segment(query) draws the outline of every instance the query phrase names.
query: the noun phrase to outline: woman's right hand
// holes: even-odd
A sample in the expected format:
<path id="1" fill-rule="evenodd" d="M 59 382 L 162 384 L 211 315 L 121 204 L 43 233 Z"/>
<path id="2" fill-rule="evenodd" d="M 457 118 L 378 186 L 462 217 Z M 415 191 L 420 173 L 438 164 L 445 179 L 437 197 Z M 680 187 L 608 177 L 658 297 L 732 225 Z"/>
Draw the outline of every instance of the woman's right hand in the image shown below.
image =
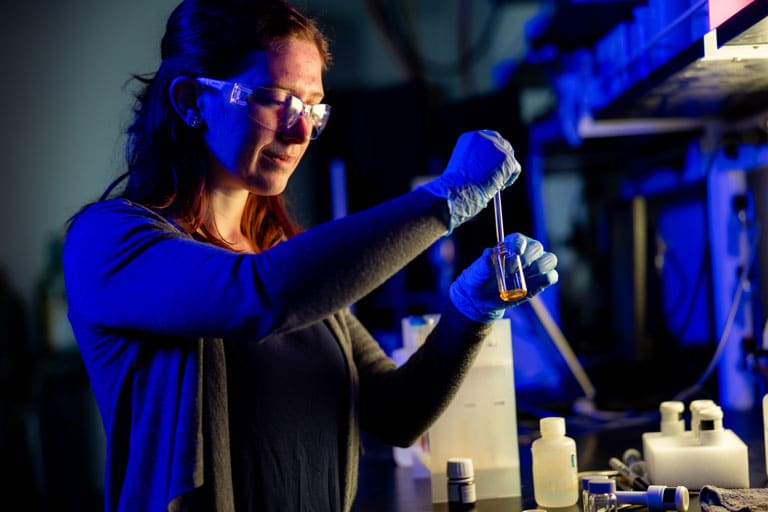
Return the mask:
<path id="1" fill-rule="evenodd" d="M 511 144 L 494 131 L 486 130 L 463 133 L 459 138 L 447 166 L 442 175 L 424 186 L 430 193 L 449 200 L 450 210 L 449 234 L 454 229 L 480 212 L 497 192 L 511 185 L 521 173 L 521 166 L 515 158 Z"/>

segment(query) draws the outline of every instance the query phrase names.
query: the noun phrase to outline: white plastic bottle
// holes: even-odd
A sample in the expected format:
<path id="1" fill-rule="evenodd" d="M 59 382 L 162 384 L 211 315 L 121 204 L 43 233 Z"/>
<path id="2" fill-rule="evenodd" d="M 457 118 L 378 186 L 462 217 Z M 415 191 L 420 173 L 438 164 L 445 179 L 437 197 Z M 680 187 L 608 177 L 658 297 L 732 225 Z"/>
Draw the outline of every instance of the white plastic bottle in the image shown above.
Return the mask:
<path id="1" fill-rule="evenodd" d="M 768 475 L 768 393 L 763 398 L 763 415 L 764 437 L 765 452 L 766 468 L 766 475 Z M 766 331 L 768 331 L 768 320 L 766 326 Z"/>
<path id="2" fill-rule="evenodd" d="M 531 447 L 532 457 L 534 497 L 537 504 L 542 507 L 568 507 L 577 503 L 579 496 L 578 467 L 577 463 L 576 444 L 572 438 L 565 436 L 565 419 L 561 417 L 546 417 L 539 421 L 541 437 L 533 442 Z"/>

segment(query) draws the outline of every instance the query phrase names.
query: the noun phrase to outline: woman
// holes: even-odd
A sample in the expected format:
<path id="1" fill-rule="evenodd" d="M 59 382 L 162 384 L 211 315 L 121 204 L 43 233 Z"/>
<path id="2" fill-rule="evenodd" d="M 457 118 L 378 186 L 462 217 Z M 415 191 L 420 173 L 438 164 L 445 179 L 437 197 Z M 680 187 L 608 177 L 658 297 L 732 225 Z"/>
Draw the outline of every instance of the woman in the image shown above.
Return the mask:
<path id="1" fill-rule="evenodd" d="M 495 192 L 511 184 L 520 172 L 511 147 L 493 131 L 462 135 L 443 175 L 428 185 L 371 209 L 298 234 L 283 205 L 282 194 L 310 141 L 322 132 L 331 109 L 323 103 L 322 76 L 330 61 L 327 42 L 314 22 L 284 2 L 185 0 L 172 12 L 162 44 L 162 62 L 155 76 L 145 79 L 129 134 L 127 183 L 122 193 L 87 206 L 73 219 L 67 237 L 64 257 L 70 316 L 101 413 L 107 437 L 105 510 L 350 510 L 355 493 L 361 429 L 390 443 L 406 447 L 431 424 L 453 395 L 490 325 L 510 305 L 499 300 L 488 251 L 453 283 L 437 329 L 408 363 L 397 369 L 348 309 L 448 232 L 479 212 Z M 535 241 L 516 234 L 508 240 L 522 250 L 531 296 L 557 281 L 556 258 Z"/>

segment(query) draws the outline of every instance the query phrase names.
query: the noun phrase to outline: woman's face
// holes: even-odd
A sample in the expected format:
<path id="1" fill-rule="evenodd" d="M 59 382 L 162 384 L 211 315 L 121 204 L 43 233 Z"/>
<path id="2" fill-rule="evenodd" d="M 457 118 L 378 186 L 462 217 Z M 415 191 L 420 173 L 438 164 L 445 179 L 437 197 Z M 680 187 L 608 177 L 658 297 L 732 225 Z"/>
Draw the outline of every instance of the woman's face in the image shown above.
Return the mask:
<path id="1" fill-rule="evenodd" d="M 249 115 L 249 108 L 230 104 L 221 92 L 204 86 L 197 103 L 204 122 L 204 137 L 213 173 L 211 186 L 232 189 L 245 189 L 255 194 L 267 196 L 281 194 L 285 189 L 288 181 L 308 147 L 312 127 L 310 121 L 302 115 L 293 126 L 283 131 L 274 131 L 253 121 Z M 244 72 L 226 79 L 251 88 L 266 87 L 281 89 L 297 97 L 308 105 L 319 103 L 323 97 L 322 72 L 323 64 L 319 51 L 313 42 L 297 39 L 287 39 L 272 50 L 254 52 L 248 57 Z"/>

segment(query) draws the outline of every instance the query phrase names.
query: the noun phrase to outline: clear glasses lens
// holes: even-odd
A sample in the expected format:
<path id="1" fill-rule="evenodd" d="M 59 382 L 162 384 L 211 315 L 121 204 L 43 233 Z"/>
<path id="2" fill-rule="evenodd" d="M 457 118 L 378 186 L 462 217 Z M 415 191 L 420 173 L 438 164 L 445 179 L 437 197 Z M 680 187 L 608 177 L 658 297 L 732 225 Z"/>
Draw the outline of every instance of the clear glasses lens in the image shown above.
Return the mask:
<path id="1" fill-rule="evenodd" d="M 322 132 L 326 125 L 330 115 L 331 107 L 326 104 L 317 104 L 312 106 L 310 112 L 310 116 L 313 126 L 313 138 L 316 138 Z"/>
<path id="2" fill-rule="evenodd" d="M 298 98 L 281 90 L 263 88 L 255 90 L 248 95 L 248 103 L 250 107 L 250 117 L 260 125 L 272 130 L 281 132 L 292 128 L 300 117 L 304 116 L 309 120 L 312 127 L 311 139 L 316 139 L 324 129 L 330 114 L 330 106 L 325 104 L 307 105 Z"/>

